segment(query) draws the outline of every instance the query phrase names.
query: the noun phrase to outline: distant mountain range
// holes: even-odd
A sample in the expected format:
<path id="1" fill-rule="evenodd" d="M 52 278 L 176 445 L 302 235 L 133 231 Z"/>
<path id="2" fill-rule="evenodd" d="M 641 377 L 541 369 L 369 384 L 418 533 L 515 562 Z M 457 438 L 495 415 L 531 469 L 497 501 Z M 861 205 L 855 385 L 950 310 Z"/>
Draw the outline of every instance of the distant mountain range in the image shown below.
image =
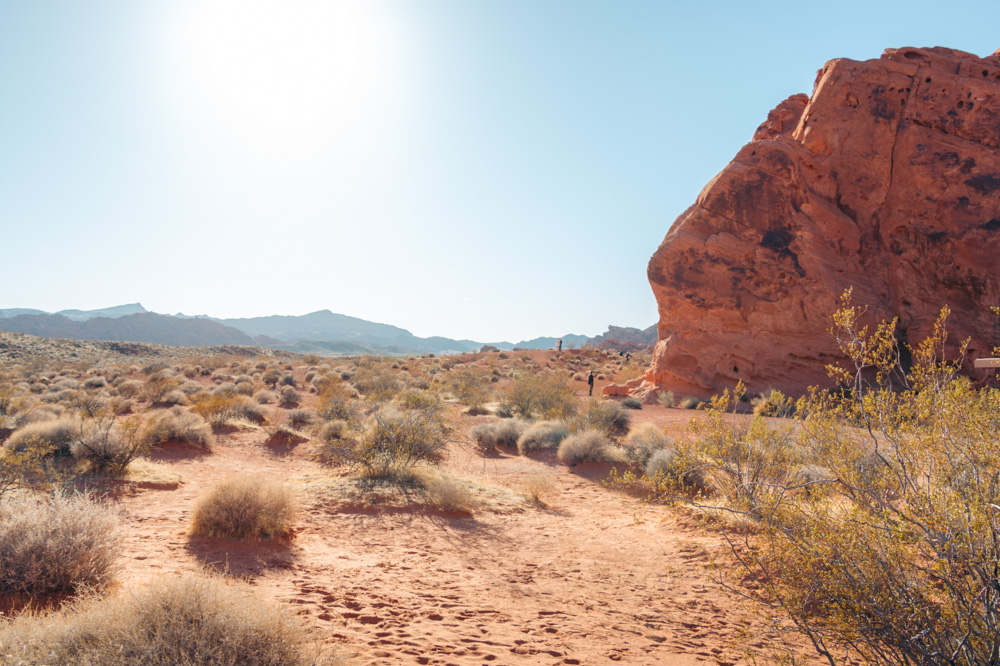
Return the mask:
<path id="1" fill-rule="evenodd" d="M 512 343 L 506 341 L 485 343 L 469 340 L 456 340 L 438 336 L 421 338 L 404 329 L 323 310 L 299 316 L 276 315 L 264 317 L 224 319 L 205 316 L 167 315 L 150 312 L 138 303 L 93 310 L 67 310 L 51 313 L 35 309 L 0 309 L 0 330 L 39 336 L 91 340 L 144 342 L 180 346 L 229 345 L 256 345 L 304 353 L 337 354 L 388 354 L 392 355 L 465 353 L 478 350 L 487 344 L 502 350 L 555 348 L 560 337 L 543 337 Z M 592 339 L 584 335 L 567 334 L 561 337 L 565 349 L 582 346 Z M 636 332 L 640 330 L 610 327 L 608 331 Z"/>

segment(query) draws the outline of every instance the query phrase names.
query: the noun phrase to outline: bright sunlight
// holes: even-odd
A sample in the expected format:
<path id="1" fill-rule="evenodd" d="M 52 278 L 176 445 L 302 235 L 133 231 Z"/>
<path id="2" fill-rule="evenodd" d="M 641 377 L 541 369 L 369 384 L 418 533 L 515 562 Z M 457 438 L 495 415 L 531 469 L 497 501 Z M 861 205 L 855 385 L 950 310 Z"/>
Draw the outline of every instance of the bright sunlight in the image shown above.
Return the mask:
<path id="1" fill-rule="evenodd" d="M 231 143 L 233 149 L 252 159 L 296 162 L 363 147 L 373 129 L 395 102 L 401 80 L 400 36 L 395 20 L 380 3 L 309 0 L 296 3 L 294 12 L 286 4 L 264 0 L 216 0 L 185 5 L 177 34 L 183 45 L 179 73 L 188 101 L 201 121 L 209 123 L 213 133 Z"/>

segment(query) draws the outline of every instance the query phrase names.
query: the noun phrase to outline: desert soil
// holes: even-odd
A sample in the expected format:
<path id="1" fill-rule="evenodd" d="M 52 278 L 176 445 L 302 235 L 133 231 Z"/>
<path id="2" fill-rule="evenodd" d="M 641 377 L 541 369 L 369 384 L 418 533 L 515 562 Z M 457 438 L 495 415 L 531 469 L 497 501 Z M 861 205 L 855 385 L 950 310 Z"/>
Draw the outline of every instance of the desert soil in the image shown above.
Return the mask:
<path id="1" fill-rule="evenodd" d="M 388 506 L 334 497 L 315 490 L 318 480 L 333 478 L 333 472 L 310 459 L 308 444 L 278 449 L 267 445 L 264 431 L 244 431 L 220 435 L 210 455 L 173 447 L 154 456 L 182 478 L 177 488 L 145 488 L 117 498 L 128 517 L 124 590 L 157 574 L 213 567 L 247 579 L 266 595 L 307 616 L 329 647 L 358 664 L 700 664 L 745 663 L 744 649 L 765 662 L 770 651 L 762 618 L 713 581 L 712 559 L 727 558 L 721 538 L 678 509 L 652 505 L 602 485 L 608 465 L 564 466 L 551 457 L 528 458 L 506 453 L 486 458 L 468 445 L 454 445 L 445 466 L 458 473 L 516 489 L 525 477 L 542 475 L 552 487 L 545 505 L 524 504 L 498 512 L 482 510 L 471 516 L 447 514 L 426 506 Z M 285 481 L 298 490 L 303 508 L 294 537 L 278 543 L 249 543 L 188 536 L 187 529 L 195 499 L 216 480 L 245 471 Z M 682 434 L 693 412 L 649 406 L 633 413 L 637 422 L 649 420 Z M 461 430 L 491 419 L 461 416 Z M 586 384 L 573 382 L 582 404 L 586 401 Z"/>

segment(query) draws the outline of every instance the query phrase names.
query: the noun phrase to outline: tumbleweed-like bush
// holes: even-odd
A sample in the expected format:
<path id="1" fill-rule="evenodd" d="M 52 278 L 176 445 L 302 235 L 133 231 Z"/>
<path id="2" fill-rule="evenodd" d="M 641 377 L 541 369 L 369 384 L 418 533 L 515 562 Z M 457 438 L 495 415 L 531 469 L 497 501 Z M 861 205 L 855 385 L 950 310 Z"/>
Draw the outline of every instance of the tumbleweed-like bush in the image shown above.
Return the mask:
<path id="1" fill-rule="evenodd" d="M 46 497 L 26 494 L 5 495 L 0 503 L 0 595 L 35 597 L 48 594 L 73 592 L 83 587 L 98 588 L 105 586 L 114 579 L 122 546 L 121 521 L 117 512 L 87 495 L 71 495 L 57 493 Z"/>
<path id="2" fill-rule="evenodd" d="M 283 485 L 258 475 L 240 475 L 219 481 L 196 501 L 190 531 L 192 535 L 236 539 L 269 539 L 289 534 L 297 511 L 292 495 Z"/>
<path id="3" fill-rule="evenodd" d="M 36 666 L 52 664 L 78 664 L 110 666 L 131 666 L 138 664 L 153 666 L 209 664 L 220 666 L 302 666 L 341 663 L 334 656 L 319 654 L 309 632 L 301 618 L 275 602 L 261 597 L 248 584 L 225 580 L 221 576 L 190 574 L 164 576 L 135 591 L 107 598 L 91 596 L 61 610 L 44 613 L 23 613 L 11 620 L 0 620 L 0 643 L 5 658 L 12 663 Z"/>

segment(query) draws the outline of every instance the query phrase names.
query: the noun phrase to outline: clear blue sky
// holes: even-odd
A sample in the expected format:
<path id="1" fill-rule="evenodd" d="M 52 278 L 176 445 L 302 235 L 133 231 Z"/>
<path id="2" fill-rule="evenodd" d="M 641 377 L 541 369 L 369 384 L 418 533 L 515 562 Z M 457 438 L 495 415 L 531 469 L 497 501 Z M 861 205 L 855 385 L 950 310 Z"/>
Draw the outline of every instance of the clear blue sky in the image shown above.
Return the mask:
<path id="1" fill-rule="evenodd" d="M 281 2 L 190 0 L 0 1 L 0 308 L 88 309 L 138 301 L 156 312 L 237 316 L 303 314 L 320 308 L 405 327 L 417 334 L 492 340 L 603 331 L 607 324 L 647 327 L 658 317 L 645 272 L 648 259 L 678 215 L 749 138 L 771 108 L 791 94 L 811 91 L 816 71 L 832 57 L 875 58 L 887 47 L 943 45 L 987 56 L 1000 46 L 1000 2 L 871 2 L 808 3 L 534 0 L 384 0 Z"/>

